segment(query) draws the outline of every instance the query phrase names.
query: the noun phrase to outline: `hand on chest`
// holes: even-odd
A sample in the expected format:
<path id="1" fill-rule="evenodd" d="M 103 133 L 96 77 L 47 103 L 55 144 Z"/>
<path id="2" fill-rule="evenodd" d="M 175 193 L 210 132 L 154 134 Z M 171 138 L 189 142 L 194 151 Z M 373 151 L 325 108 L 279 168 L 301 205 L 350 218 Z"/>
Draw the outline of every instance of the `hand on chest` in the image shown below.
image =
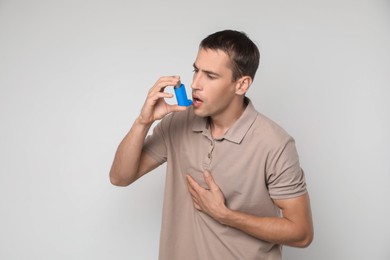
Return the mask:
<path id="1" fill-rule="evenodd" d="M 264 174 L 262 170 L 261 161 L 251 148 L 243 145 L 231 142 L 227 140 L 212 140 L 202 135 L 187 145 L 181 145 L 181 152 L 180 159 L 183 165 L 183 174 L 189 174 L 204 188 L 208 188 L 203 175 L 204 170 L 208 170 L 212 175 L 216 183 L 222 191 L 225 197 L 227 204 L 236 204 L 241 206 L 248 205 L 256 206 L 260 197 L 264 197 L 264 192 L 266 192 L 266 186 L 264 180 Z"/>

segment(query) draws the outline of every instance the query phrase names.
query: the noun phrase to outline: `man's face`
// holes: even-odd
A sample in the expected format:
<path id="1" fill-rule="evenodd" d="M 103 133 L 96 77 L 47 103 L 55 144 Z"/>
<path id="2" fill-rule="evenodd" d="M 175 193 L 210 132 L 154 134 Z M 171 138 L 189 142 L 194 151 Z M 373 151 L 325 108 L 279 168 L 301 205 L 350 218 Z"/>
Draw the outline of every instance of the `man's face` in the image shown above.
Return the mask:
<path id="1" fill-rule="evenodd" d="M 194 61 L 194 70 L 193 81 L 191 86 L 192 90 L 193 103 L 194 113 L 199 116 L 203 117 L 210 116 L 214 118 L 220 117 L 229 112 L 229 105 L 236 96 L 236 91 L 235 87 L 237 83 L 232 81 L 232 71 L 229 66 L 230 62 L 229 56 L 224 52 L 219 50 L 202 49 L 199 50 L 195 63 Z"/>

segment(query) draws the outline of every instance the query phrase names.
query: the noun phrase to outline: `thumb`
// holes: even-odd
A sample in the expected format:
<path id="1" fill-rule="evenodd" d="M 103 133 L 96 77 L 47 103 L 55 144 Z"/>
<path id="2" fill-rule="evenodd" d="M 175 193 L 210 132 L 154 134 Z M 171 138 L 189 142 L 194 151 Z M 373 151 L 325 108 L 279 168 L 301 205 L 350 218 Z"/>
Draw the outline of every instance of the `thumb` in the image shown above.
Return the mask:
<path id="1" fill-rule="evenodd" d="M 169 104 L 168 109 L 169 114 L 171 112 L 175 112 L 184 111 L 189 107 L 184 106 L 174 105 L 170 105 Z"/>

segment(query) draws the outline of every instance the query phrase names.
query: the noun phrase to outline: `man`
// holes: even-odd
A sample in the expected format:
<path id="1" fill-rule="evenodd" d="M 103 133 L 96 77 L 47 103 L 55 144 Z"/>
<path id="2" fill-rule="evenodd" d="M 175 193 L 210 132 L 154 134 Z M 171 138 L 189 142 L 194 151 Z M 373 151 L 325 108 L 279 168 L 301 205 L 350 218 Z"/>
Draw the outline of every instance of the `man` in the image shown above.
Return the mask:
<path id="1" fill-rule="evenodd" d="M 312 242 L 313 232 L 310 205 L 303 172 L 300 166 L 293 138 L 275 123 L 256 111 L 252 103 L 245 95 L 252 83 L 259 64 L 260 55 L 257 47 L 244 33 L 230 30 L 225 30 L 210 35 L 202 41 L 195 62 L 192 89 L 193 106 L 187 108 L 168 104 L 163 100 L 174 96 L 163 91 L 168 86 L 178 86 L 181 79 L 177 76 L 161 77 L 150 90 L 139 116 L 119 146 L 110 173 L 110 180 L 114 185 L 126 186 L 167 161 L 167 171 L 162 226 L 160 241 L 160 259 L 204 259 L 281 259 L 281 244 L 304 248 Z M 151 136 L 146 137 L 153 122 L 161 119 Z"/>

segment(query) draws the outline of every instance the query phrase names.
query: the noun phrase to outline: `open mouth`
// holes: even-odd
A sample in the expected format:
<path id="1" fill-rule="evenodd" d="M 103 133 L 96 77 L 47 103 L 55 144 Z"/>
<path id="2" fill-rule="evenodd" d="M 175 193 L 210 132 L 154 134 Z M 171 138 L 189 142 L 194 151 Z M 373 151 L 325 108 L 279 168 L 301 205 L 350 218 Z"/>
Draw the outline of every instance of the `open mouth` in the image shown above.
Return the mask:
<path id="1" fill-rule="evenodd" d="M 199 105 L 204 101 L 202 100 L 196 96 L 194 94 L 192 98 L 193 98 L 193 105 Z"/>
<path id="2" fill-rule="evenodd" d="M 202 101 L 202 100 L 198 98 L 194 98 L 193 101 L 199 103 L 203 102 Z"/>

